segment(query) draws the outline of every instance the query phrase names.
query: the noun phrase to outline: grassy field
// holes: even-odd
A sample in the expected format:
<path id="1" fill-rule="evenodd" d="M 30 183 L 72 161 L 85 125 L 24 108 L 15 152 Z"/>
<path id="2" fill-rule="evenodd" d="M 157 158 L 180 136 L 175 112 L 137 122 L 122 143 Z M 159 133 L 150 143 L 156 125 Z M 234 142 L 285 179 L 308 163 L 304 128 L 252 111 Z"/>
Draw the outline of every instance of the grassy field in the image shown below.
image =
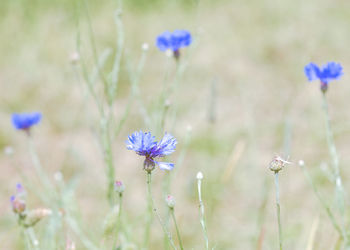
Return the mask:
<path id="1" fill-rule="evenodd" d="M 343 0 L 279 1 L 211 1 L 207 0 L 187 1 L 123 1 L 122 12 L 118 1 L 85 1 L 5 0 L 0 3 L 0 162 L 2 170 L 0 177 L 0 249 L 27 249 L 24 236 L 8 199 L 15 191 L 16 183 L 21 182 L 27 191 L 27 205 L 28 209 L 40 207 L 53 209 L 53 215 L 43 219 L 34 228 L 41 249 L 65 249 L 68 240 L 76 243 L 76 249 L 111 249 L 115 238 L 122 249 L 145 249 L 144 234 L 148 218 L 146 174 L 142 169 L 143 159 L 124 147 L 127 136 L 138 130 L 151 131 L 159 140 L 166 130 L 178 139 L 177 151 L 166 159 L 176 165 L 172 172 L 154 170 L 153 179 L 154 200 L 164 221 L 169 218 L 164 196 L 170 193 L 176 198 L 175 213 L 185 249 L 206 249 L 200 219 L 196 174 L 203 171 L 202 193 L 210 249 L 278 249 L 278 233 L 275 198 L 274 176 L 268 165 L 277 153 L 293 162 L 280 172 L 281 221 L 283 228 L 283 249 L 312 250 L 346 249 L 323 206 L 319 202 L 297 162 L 302 159 L 323 199 L 334 213 L 339 224 L 349 225 L 348 195 L 350 171 L 349 143 L 350 139 L 349 84 L 350 2 Z M 331 156 L 328 151 L 321 91 L 317 82 L 308 83 L 302 68 L 310 62 L 323 64 L 329 61 L 341 62 L 345 75 L 338 81 L 330 83 L 327 97 L 332 127 L 346 196 L 344 215 L 338 212 Z M 11 113 L 39 111 L 43 114 L 42 122 L 32 130 L 32 137 L 43 168 L 52 189 L 46 189 L 35 173 L 25 134 L 12 128 Z M 155 38 L 164 30 L 187 29 L 193 34 L 193 44 L 183 50 L 178 64 L 155 46 Z M 119 202 L 115 193 L 116 207 L 109 205 L 106 193 L 109 178 L 123 181 L 126 188 L 123 196 L 121 233 L 106 230 L 106 224 L 115 222 Z M 155 216 L 152 223 L 148 249 L 171 249 Z M 120 55 L 119 81 L 110 106 L 106 100 L 104 80 L 109 81 L 116 56 Z M 94 88 L 106 111 L 113 118 L 106 133 L 103 120 L 85 79 L 92 79 Z M 106 171 L 109 155 L 113 160 L 114 175 Z M 75 51 L 80 51 L 80 61 L 72 64 L 71 57 Z M 177 247 L 178 242 L 173 224 L 169 219 L 169 227 Z M 147 51 L 141 49 L 144 43 L 150 44 Z"/>

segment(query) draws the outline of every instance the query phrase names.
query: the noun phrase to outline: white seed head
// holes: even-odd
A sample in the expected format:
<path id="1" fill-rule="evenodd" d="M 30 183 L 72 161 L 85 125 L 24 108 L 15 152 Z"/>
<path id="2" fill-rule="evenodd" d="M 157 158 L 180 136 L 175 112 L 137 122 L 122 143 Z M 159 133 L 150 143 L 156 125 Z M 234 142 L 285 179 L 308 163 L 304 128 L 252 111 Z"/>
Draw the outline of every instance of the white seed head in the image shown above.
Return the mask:
<path id="1" fill-rule="evenodd" d="M 149 49 L 149 44 L 147 43 L 143 43 L 142 46 L 142 50 L 144 51 L 148 51 Z"/>
<path id="2" fill-rule="evenodd" d="M 198 172 L 196 177 L 198 180 L 202 180 L 203 178 L 203 173 L 202 172 Z"/>

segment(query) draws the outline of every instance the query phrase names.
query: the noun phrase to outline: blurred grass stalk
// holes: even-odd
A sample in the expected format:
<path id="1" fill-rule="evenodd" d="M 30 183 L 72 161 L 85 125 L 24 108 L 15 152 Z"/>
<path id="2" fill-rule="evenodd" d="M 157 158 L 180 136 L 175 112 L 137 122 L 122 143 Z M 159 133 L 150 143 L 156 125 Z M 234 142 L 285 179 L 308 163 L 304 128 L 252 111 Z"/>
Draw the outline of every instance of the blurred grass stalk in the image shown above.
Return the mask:
<path id="1" fill-rule="evenodd" d="M 344 190 L 340 173 L 339 163 L 339 159 L 336 148 L 334 140 L 333 132 L 332 131 L 330 117 L 328 108 L 328 104 L 325 91 L 322 95 L 324 114 L 325 112 L 325 121 L 326 129 L 327 141 L 328 147 L 332 162 L 335 179 L 336 193 L 336 199 L 338 208 L 342 216 L 343 218 L 345 214 L 345 203 Z"/>
<path id="2" fill-rule="evenodd" d="M 299 161 L 299 164 L 298 164 L 301 168 L 306 178 L 313 190 L 317 198 L 322 206 L 325 210 L 332 223 L 333 226 L 339 234 L 340 237 L 344 238 L 346 237 L 346 233 L 339 225 L 332 211 L 327 203 L 320 194 L 320 193 L 312 179 L 308 171 L 305 166 L 305 164 L 303 161 Z"/>
<path id="3" fill-rule="evenodd" d="M 202 199 L 201 186 L 203 176 L 202 172 L 198 172 L 196 178 L 197 176 L 197 187 L 198 191 L 199 207 L 200 219 L 200 223 L 202 227 L 203 235 L 204 235 L 205 243 L 206 250 L 210 249 L 209 248 L 209 242 L 208 238 L 206 225 L 204 211 L 204 204 Z"/>

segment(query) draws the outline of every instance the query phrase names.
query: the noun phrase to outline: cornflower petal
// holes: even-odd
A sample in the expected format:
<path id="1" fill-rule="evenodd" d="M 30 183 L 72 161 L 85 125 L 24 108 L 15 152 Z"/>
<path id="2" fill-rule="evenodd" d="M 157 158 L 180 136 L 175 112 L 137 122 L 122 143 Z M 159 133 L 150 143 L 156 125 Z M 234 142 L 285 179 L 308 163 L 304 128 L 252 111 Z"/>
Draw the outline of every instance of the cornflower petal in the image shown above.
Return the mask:
<path id="1" fill-rule="evenodd" d="M 11 118 L 13 126 L 17 129 L 28 129 L 32 126 L 40 122 L 42 117 L 42 114 L 39 112 L 34 112 L 32 113 L 22 113 L 20 114 L 16 113 L 12 114 L 12 118 Z"/>
<path id="2" fill-rule="evenodd" d="M 158 161 L 154 162 L 159 166 L 159 169 L 163 170 L 167 170 L 169 171 L 173 169 L 174 168 L 174 164 L 173 163 L 163 162 L 156 162 Z"/>

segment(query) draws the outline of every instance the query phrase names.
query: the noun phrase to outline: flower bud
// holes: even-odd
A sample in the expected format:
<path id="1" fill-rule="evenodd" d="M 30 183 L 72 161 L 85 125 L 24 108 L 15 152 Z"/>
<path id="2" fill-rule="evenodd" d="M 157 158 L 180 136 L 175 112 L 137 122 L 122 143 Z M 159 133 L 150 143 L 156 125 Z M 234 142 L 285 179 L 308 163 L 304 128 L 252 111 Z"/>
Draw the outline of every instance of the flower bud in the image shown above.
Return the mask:
<path id="1" fill-rule="evenodd" d="M 10 201 L 11 199 L 12 210 L 13 208 L 14 213 L 21 214 L 25 211 L 26 207 L 26 204 L 24 200 L 19 199 L 15 196 L 11 196 Z"/>
<path id="2" fill-rule="evenodd" d="M 199 180 L 202 180 L 203 178 L 203 173 L 202 172 L 198 172 L 196 177 L 198 181 Z"/>
<path id="3" fill-rule="evenodd" d="M 149 173 L 151 173 L 155 168 L 155 162 L 152 160 L 146 157 L 145 161 L 144 162 L 144 170 Z"/>
<path id="4" fill-rule="evenodd" d="M 167 204 L 170 209 L 173 209 L 175 205 L 176 201 L 175 203 L 175 198 L 171 195 L 167 195 L 166 199 L 165 199 Z"/>
<path id="5" fill-rule="evenodd" d="M 124 182 L 119 181 L 115 181 L 114 186 L 114 190 L 120 194 L 122 194 L 125 189 L 125 187 L 123 183 Z"/>
<path id="6" fill-rule="evenodd" d="M 290 164 L 292 162 L 289 162 L 283 159 L 279 156 L 275 156 L 273 160 L 271 161 L 269 169 L 274 172 L 277 173 L 284 168 L 286 164 Z"/>

